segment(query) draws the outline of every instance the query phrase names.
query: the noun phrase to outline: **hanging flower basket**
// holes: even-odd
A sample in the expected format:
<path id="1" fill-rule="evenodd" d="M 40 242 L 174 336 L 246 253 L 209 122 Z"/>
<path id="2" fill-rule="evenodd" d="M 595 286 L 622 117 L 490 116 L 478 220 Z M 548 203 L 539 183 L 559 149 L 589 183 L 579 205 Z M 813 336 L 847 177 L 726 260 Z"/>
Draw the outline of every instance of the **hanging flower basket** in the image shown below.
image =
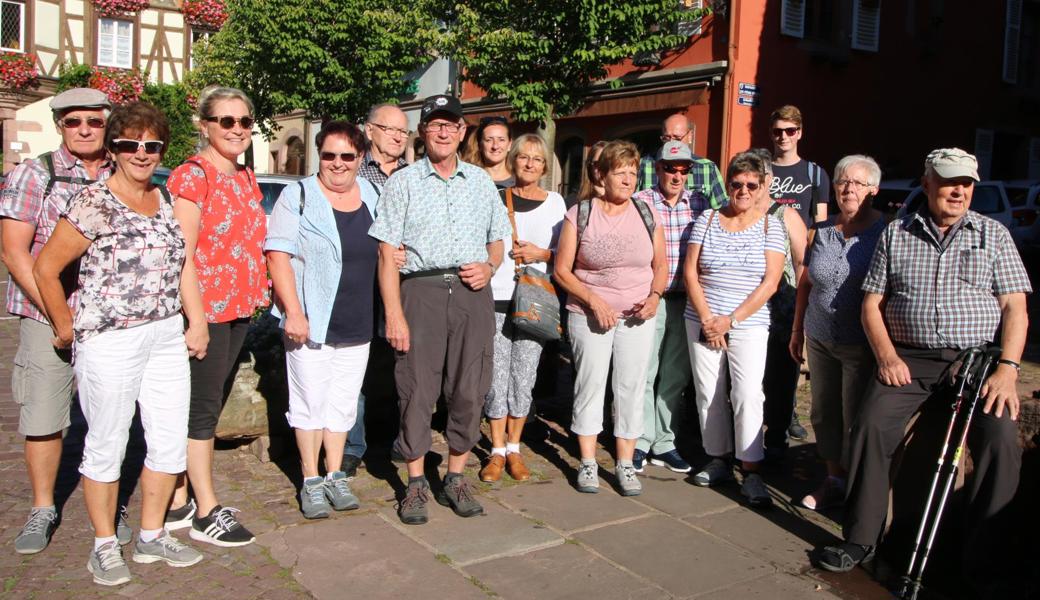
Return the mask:
<path id="1" fill-rule="evenodd" d="M 184 0 L 182 10 L 186 21 L 193 26 L 212 30 L 216 30 L 220 28 L 228 18 L 226 7 L 223 0 Z"/>
<path id="2" fill-rule="evenodd" d="M 128 70 L 106 67 L 94 67 L 90 80 L 89 86 L 105 93 L 113 104 L 119 105 L 137 101 L 143 90 L 146 76 L 138 69 Z"/>
<path id="3" fill-rule="evenodd" d="M 100 16 L 107 17 L 121 16 L 135 13 L 149 7 L 149 0 L 92 0 L 93 5 Z"/>
<path id="4" fill-rule="evenodd" d="M 23 90 L 34 88 L 38 85 L 39 72 L 36 66 L 36 57 L 32 54 L 9 51 L 0 52 L 0 85 L 16 90 Z"/>

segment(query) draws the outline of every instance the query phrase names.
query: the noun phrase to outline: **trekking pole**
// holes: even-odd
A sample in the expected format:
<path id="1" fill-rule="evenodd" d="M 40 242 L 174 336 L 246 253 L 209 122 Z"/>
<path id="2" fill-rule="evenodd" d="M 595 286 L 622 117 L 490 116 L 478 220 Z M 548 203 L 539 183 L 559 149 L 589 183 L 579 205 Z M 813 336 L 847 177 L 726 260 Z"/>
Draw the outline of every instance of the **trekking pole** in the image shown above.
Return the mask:
<path id="1" fill-rule="evenodd" d="M 924 569 L 937 533 L 941 517 L 957 474 L 972 419 L 980 397 L 982 387 L 1001 353 L 999 346 L 985 349 L 975 347 L 962 352 L 963 362 L 958 370 L 955 381 L 957 388 L 952 415 L 921 521 L 914 544 L 907 573 L 904 577 L 900 597 L 904 600 L 916 600 L 921 588 Z M 952 448 L 952 457 L 948 458 L 951 449 L 949 445 L 958 417 L 963 415 L 963 421 L 957 439 L 957 445 Z M 940 480 L 942 480 L 942 492 L 933 512 L 933 502 Z M 964 404 L 966 387 L 970 393 L 968 405 Z M 921 543 L 927 528 L 928 534 L 923 549 Z"/>

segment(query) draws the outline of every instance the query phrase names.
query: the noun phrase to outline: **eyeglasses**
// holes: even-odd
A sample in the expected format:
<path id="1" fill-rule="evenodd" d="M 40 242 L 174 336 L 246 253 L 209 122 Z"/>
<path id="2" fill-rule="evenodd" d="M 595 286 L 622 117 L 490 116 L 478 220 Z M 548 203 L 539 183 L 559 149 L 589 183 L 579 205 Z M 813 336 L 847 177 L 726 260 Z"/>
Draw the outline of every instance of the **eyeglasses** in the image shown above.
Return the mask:
<path id="1" fill-rule="evenodd" d="M 860 189 L 874 185 L 869 183 L 851 179 L 846 179 L 845 178 L 837 180 L 834 182 L 837 188 L 843 188 L 847 185 L 852 187 L 854 189 Z"/>
<path id="2" fill-rule="evenodd" d="M 546 163 L 544 158 L 540 156 L 535 156 L 524 154 L 518 154 L 516 157 L 516 161 L 522 161 L 532 163 L 537 165 L 541 165 Z"/>
<path id="3" fill-rule="evenodd" d="M 344 153 L 326 152 L 328 151 L 319 153 L 321 160 L 330 162 L 335 160 L 338 156 L 342 162 L 353 162 L 358 158 L 358 154 L 352 152 Z"/>
<path id="4" fill-rule="evenodd" d="M 386 125 L 370 122 L 369 124 L 381 130 L 385 134 L 393 136 L 407 137 L 410 135 L 410 131 L 408 130 Z"/>
<path id="5" fill-rule="evenodd" d="M 442 131 L 453 134 L 458 132 L 462 125 L 458 123 L 442 122 L 432 122 L 424 125 L 426 131 L 430 133 L 436 134 Z"/>
<path id="6" fill-rule="evenodd" d="M 84 120 L 79 117 L 67 117 L 59 121 L 63 128 L 75 129 L 80 127 Z M 106 123 L 104 119 L 99 117 L 88 117 L 85 120 L 89 127 L 95 129 L 101 129 L 105 127 Z"/>
<path id="7" fill-rule="evenodd" d="M 236 117 L 224 115 L 226 116 L 214 116 L 206 117 L 204 120 L 209 122 L 218 123 L 221 128 L 227 130 L 232 130 L 234 126 L 237 122 L 244 130 L 250 130 L 255 122 L 255 118 L 248 116 Z"/>
<path id="8" fill-rule="evenodd" d="M 663 164 L 661 168 L 667 173 L 672 174 L 687 174 L 691 171 L 689 166 L 683 166 L 667 164 Z"/>
<path id="9" fill-rule="evenodd" d="M 788 137 L 793 137 L 799 130 L 800 132 L 800 127 L 787 127 L 785 128 L 772 128 L 772 134 L 774 138 L 780 138 L 784 133 Z"/>
<path id="10" fill-rule="evenodd" d="M 146 154 L 157 154 L 161 152 L 164 145 L 164 141 L 153 140 L 112 139 L 109 145 L 111 149 L 118 153 L 136 154 L 142 147 Z"/>
<path id="11" fill-rule="evenodd" d="M 663 134 L 659 137 L 662 142 L 677 141 L 682 141 L 690 133 L 688 132 L 682 135 L 670 134 Z"/>
<path id="12" fill-rule="evenodd" d="M 753 182 L 745 182 L 731 181 L 729 184 L 730 189 L 735 192 L 739 191 L 746 187 L 749 192 L 754 192 L 758 190 L 761 186 L 761 184 Z"/>

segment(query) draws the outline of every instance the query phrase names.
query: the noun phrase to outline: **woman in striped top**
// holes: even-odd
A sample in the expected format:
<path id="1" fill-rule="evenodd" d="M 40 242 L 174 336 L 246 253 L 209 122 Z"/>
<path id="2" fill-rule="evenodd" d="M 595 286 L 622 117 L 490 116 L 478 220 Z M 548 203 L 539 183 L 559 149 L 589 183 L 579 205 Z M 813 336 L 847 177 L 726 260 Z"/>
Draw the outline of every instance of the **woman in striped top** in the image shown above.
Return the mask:
<path id="1" fill-rule="evenodd" d="M 751 151 L 735 156 L 726 170 L 730 202 L 720 210 L 704 211 L 695 223 L 684 268 L 689 303 L 686 313 L 691 362 L 696 384 L 696 400 L 704 448 L 713 459 L 693 478 L 696 485 L 711 486 L 733 478 L 729 457 L 732 453 L 741 464 L 744 475 L 741 491 L 752 507 L 770 506 L 771 498 L 757 471 L 764 456 L 762 434 L 764 396 L 762 387 L 770 318 L 766 302 L 776 289 L 784 267 L 785 249 L 785 230 L 777 219 L 756 209 L 757 200 L 768 191 L 768 166 L 762 157 Z"/>

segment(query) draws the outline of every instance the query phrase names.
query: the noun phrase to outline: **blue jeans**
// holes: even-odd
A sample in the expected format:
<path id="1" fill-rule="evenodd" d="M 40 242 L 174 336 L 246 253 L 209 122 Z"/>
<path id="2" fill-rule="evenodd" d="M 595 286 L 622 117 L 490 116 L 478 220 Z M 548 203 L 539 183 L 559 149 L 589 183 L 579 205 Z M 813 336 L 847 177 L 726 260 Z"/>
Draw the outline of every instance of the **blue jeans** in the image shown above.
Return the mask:
<path id="1" fill-rule="evenodd" d="M 365 409 L 365 397 L 363 393 L 360 393 L 358 399 L 356 422 L 353 427 L 348 433 L 348 439 L 344 449 L 344 456 L 350 455 L 360 459 L 363 457 L 367 449 L 367 445 L 365 439 L 365 425 L 364 421 Z"/>

